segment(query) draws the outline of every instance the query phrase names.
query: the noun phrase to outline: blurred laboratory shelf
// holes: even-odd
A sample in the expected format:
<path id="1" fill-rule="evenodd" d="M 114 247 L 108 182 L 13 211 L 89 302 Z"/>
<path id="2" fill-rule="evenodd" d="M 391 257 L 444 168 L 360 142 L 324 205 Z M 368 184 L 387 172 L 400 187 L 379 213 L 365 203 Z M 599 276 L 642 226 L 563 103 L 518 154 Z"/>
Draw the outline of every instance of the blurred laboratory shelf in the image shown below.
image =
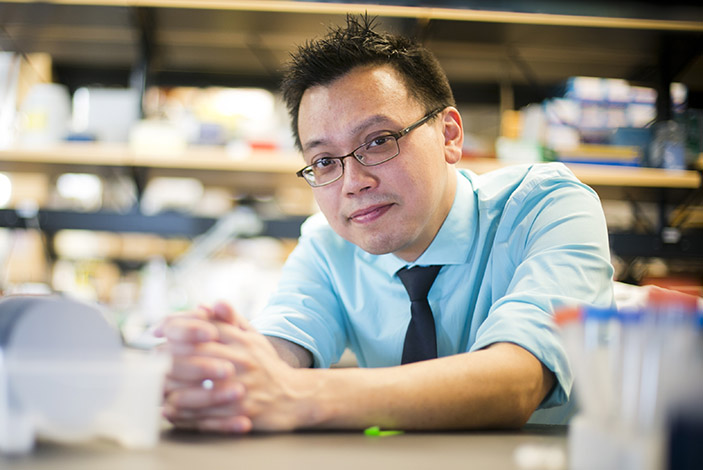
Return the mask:
<path id="1" fill-rule="evenodd" d="M 47 234 L 54 234 L 61 230 L 83 230 L 128 233 L 148 233 L 171 237 L 188 237 L 193 238 L 206 232 L 214 226 L 218 219 L 217 217 L 206 217 L 175 212 L 166 212 L 152 215 L 134 211 L 128 213 L 106 210 L 84 212 L 64 210 L 40 209 L 29 214 L 21 210 L 9 209 L 0 209 L 0 227 L 13 228 L 39 228 Z M 300 230 L 300 226 L 306 217 L 291 215 L 281 215 L 274 217 L 261 217 L 263 226 L 261 233 L 257 234 L 280 238 L 298 238 Z"/>
<path id="2" fill-rule="evenodd" d="M 72 89 L 101 82 L 104 86 L 125 85 L 140 76 L 149 84 L 202 86 L 257 86 L 275 90 L 280 82 L 282 66 L 296 46 L 324 34 L 329 25 L 342 23 L 346 14 L 369 14 L 387 29 L 416 37 L 434 51 L 447 74 L 458 102 L 497 103 L 516 109 L 528 103 L 540 101 L 571 77 L 580 75 L 619 78 L 654 87 L 666 87 L 673 78 L 687 85 L 692 95 L 700 96 L 703 80 L 700 41 L 703 31 L 703 10 L 692 2 L 675 0 L 664 4 L 636 0 L 616 7 L 606 0 L 563 2 L 479 2 L 471 5 L 455 0 L 428 2 L 406 1 L 356 2 L 326 1 L 168 0 L 57 0 L 51 1 L 13 0 L 0 3 L 0 16 L 3 20 L 2 50 L 47 53 L 53 58 L 56 76 Z M 511 106 L 506 97 L 512 96 L 515 107 Z"/>
<path id="3" fill-rule="evenodd" d="M 191 147 L 175 153 L 137 153 L 125 144 L 66 143 L 43 149 L 0 149 L 0 171 L 39 171 L 54 175 L 68 171 L 86 171 L 100 174 L 109 171 L 124 171 L 139 180 L 138 185 L 143 189 L 154 176 L 196 177 L 206 184 L 229 185 L 233 190 L 280 197 L 310 199 L 311 193 L 307 185 L 294 174 L 302 165 L 302 160 L 296 153 L 265 150 L 252 151 L 247 157 L 232 157 L 224 147 L 209 146 Z M 623 255 L 696 256 L 703 256 L 699 232 L 679 234 L 673 242 L 662 236 L 661 230 L 668 225 L 669 217 L 665 204 L 677 207 L 697 204 L 695 197 L 702 190 L 700 171 L 573 163 L 567 165 L 581 181 L 595 188 L 601 198 L 634 201 L 653 201 L 663 206 L 657 228 L 649 233 L 611 232 L 611 246 Z M 53 233 L 65 229 L 75 229 L 154 233 L 162 235 L 194 237 L 208 230 L 217 218 L 177 213 L 147 215 L 134 208 L 128 212 L 55 210 L 40 207 L 38 213 L 28 216 L 13 209 L 0 210 L 0 226 L 16 228 L 31 227 L 35 217 L 44 232 Z M 309 213 L 299 212 L 292 214 L 278 214 L 266 217 L 263 234 L 285 238 L 297 238 L 300 224 Z M 458 166 L 480 174 L 510 165 L 493 158 L 464 158 Z"/>
<path id="4" fill-rule="evenodd" d="M 193 171 L 203 172 L 258 173 L 293 176 L 303 165 L 303 159 L 293 151 L 255 150 L 245 156 L 230 156 L 224 146 L 193 146 L 176 153 L 137 153 L 124 144 L 83 143 L 65 143 L 45 148 L 15 148 L 0 150 L 0 170 L 5 171 L 36 169 L 51 171 L 53 167 L 62 170 L 72 167 L 136 167 L 177 172 L 188 174 Z M 701 173 L 694 170 L 675 170 L 628 166 L 568 163 L 575 175 L 584 183 L 593 186 L 695 189 L 701 187 Z M 479 174 L 494 170 L 511 164 L 492 158 L 464 158 L 458 165 L 462 168 L 467 168 Z"/>
<path id="5" fill-rule="evenodd" d="M 567 163 L 567 165 L 582 182 L 591 186 L 600 186 L 658 188 L 672 188 L 695 189 L 700 187 L 702 183 L 701 173 L 693 170 L 673 170 L 654 168 L 600 164 Z M 480 174 L 503 167 L 510 164 L 491 158 L 480 158 L 476 159 L 463 159 L 458 166 L 468 168 Z"/>

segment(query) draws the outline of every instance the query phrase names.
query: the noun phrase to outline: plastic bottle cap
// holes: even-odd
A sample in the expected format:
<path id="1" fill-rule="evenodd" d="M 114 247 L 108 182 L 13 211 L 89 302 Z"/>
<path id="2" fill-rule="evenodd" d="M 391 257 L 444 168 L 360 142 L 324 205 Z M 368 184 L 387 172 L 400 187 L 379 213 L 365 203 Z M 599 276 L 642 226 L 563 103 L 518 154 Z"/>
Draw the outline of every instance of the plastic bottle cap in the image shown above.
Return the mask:
<path id="1" fill-rule="evenodd" d="M 617 316 L 617 310 L 613 308 L 602 308 L 590 306 L 586 306 L 583 310 L 583 316 L 585 320 L 607 321 Z"/>
<path id="2" fill-rule="evenodd" d="M 565 307 L 558 309 L 555 313 L 554 320 L 557 325 L 562 326 L 575 322 L 581 321 L 582 317 L 582 309 L 579 307 Z"/>

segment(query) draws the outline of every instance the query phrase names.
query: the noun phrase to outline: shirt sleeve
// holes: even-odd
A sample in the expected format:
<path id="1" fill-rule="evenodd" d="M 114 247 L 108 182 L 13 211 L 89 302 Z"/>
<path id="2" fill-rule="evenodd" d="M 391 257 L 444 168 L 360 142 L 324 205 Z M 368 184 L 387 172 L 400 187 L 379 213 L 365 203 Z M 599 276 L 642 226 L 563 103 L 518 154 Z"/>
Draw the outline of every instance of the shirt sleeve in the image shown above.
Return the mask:
<path id="1" fill-rule="evenodd" d="M 342 315 L 342 308 L 330 275 L 329 263 L 343 260 L 330 260 L 328 254 L 337 251 L 339 258 L 344 250 L 334 244 L 341 243 L 319 216 L 313 216 L 302 225 L 300 241 L 283 266 L 278 287 L 265 308 L 253 318 L 252 325 L 265 335 L 282 338 L 297 344 L 306 349 L 312 354 L 315 367 L 328 367 L 339 360 L 346 346 L 346 333 Z"/>
<path id="2" fill-rule="evenodd" d="M 553 312 L 562 306 L 587 304 L 605 306 L 613 305 L 612 274 L 606 224 L 600 202 L 595 193 L 568 173 L 535 180 L 509 203 L 495 237 L 495 249 L 502 252 L 493 258 L 502 268 L 493 270 L 496 276 L 508 276 L 507 289 L 493 303 L 485 321 L 480 327 L 471 350 L 481 349 L 497 342 L 512 342 L 528 350 L 555 374 L 558 384 L 544 400 L 541 407 L 557 406 L 568 401 L 573 381 L 573 374 L 553 321 Z"/>

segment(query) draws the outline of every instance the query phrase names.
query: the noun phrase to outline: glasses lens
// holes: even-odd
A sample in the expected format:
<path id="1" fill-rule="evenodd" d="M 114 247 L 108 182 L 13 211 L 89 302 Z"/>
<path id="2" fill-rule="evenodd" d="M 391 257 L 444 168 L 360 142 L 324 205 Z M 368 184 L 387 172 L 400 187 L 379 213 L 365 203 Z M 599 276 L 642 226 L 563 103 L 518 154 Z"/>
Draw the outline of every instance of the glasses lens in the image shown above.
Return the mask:
<path id="1" fill-rule="evenodd" d="M 340 176 L 343 172 L 341 159 L 333 159 L 323 158 L 318 160 L 310 166 L 311 170 L 306 178 L 315 185 L 322 185 L 334 180 Z"/>
<path id="2" fill-rule="evenodd" d="M 373 165 L 382 163 L 394 157 L 399 153 L 399 149 L 396 137 L 391 135 L 386 136 L 380 136 L 368 142 L 355 152 L 355 156 L 359 162 L 365 165 Z"/>

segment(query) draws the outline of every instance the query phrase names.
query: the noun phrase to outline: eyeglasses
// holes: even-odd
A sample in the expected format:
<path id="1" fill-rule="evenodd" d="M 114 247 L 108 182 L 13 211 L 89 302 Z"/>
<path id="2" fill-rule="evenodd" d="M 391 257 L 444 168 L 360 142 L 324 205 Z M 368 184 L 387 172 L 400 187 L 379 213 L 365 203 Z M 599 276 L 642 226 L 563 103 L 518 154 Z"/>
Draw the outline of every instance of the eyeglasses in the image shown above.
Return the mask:
<path id="1" fill-rule="evenodd" d="M 364 166 L 375 166 L 386 162 L 397 156 L 400 152 L 398 140 L 425 123 L 445 108 L 437 108 L 407 127 L 395 133 L 384 134 L 364 143 L 346 155 L 335 157 L 324 157 L 317 160 L 297 172 L 296 176 L 304 178 L 311 187 L 318 187 L 330 184 L 341 178 L 344 172 L 344 158 L 353 157 Z"/>

